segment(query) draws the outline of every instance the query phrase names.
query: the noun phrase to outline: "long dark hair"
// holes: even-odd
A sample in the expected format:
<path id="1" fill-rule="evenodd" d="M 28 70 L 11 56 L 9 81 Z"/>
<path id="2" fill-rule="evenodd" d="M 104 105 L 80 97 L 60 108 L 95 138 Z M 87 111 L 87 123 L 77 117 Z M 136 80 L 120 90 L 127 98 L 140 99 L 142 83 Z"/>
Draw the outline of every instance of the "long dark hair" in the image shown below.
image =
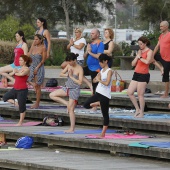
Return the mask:
<path id="1" fill-rule="evenodd" d="M 36 18 L 39 20 L 42 22 L 43 22 L 43 28 L 46 29 L 47 29 L 47 23 L 46 19 L 42 18 Z"/>
<path id="2" fill-rule="evenodd" d="M 22 36 L 23 43 L 24 41 L 26 44 L 26 41 L 24 33 L 22 30 L 18 30 L 15 34 L 20 34 L 18 35 Z"/>

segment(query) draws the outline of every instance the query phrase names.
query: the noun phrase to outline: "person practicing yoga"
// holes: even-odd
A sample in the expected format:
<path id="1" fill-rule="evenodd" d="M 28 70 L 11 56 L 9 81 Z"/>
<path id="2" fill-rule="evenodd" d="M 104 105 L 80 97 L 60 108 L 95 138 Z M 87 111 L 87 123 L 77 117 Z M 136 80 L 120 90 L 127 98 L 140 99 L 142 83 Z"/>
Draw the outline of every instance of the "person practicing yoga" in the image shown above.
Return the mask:
<path id="1" fill-rule="evenodd" d="M 84 103 L 84 107 L 88 109 L 94 107 L 98 106 L 99 103 L 97 102 L 100 102 L 101 109 L 104 120 L 103 127 L 101 134 L 100 133 L 99 137 L 105 137 L 105 134 L 109 124 L 109 99 L 111 99 L 111 92 L 112 76 L 113 72 L 110 67 L 109 69 L 108 62 L 109 62 L 111 58 L 107 55 L 105 54 L 101 54 L 98 59 L 99 59 L 99 63 L 102 69 L 93 80 L 94 83 L 98 82 L 98 83 L 95 94 L 91 97 Z"/>
<path id="2" fill-rule="evenodd" d="M 4 79 L 3 77 L 2 82 L 5 88 L 8 84 L 13 85 L 15 80 L 11 75 L 12 74 L 7 74 L 12 72 L 14 68 L 20 69 L 21 68 L 19 63 L 19 59 L 22 54 L 27 55 L 28 51 L 28 46 L 27 48 L 26 40 L 24 34 L 24 32 L 20 30 L 18 30 L 15 34 L 15 39 L 16 37 L 17 44 L 14 50 L 14 54 L 15 54 L 14 58 L 14 62 L 12 64 L 8 65 L 5 66 L 0 68 L 0 74 L 5 77 Z M 11 82 L 7 83 L 7 79 L 11 80 L 9 81 Z"/>
<path id="3" fill-rule="evenodd" d="M 9 102 L 15 105 L 15 106 L 19 106 L 20 118 L 19 122 L 15 125 L 17 126 L 21 126 L 24 120 L 26 113 L 26 105 L 28 90 L 27 84 L 27 80 L 29 76 L 30 70 L 29 71 L 29 66 L 32 61 L 31 58 L 26 55 L 21 55 L 19 59 L 19 64 L 20 62 L 21 69 L 19 70 L 16 68 L 14 68 L 12 74 L 13 74 L 15 78 L 15 82 L 13 88 L 11 90 L 4 94 L 3 98 L 4 102 Z M 16 98 L 18 102 L 15 102 L 15 100 Z"/>
<path id="4" fill-rule="evenodd" d="M 34 44 L 31 48 L 28 54 L 32 59 L 32 63 L 30 67 L 30 75 L 28 79 L 29 85 L 30 83 L 33 87 L 35 91 L 36 95 L 36 102 L 30 107 L 33 109 L 38 108 L 39 106 L 41 95 L 41 86 L 43 83 L 45 74 L 44 63 L 46 59 L 47 52 L 44 46 L 43 41 L 43 36 L 39 34 L 36 34 L 34 37 Z"/>
<path id="5" fill-rule="evenodd" d="M 149 64 L 153 62 L 153 52 L 148 46 L 150 45 L 150 41 L 145 37 L 140 37 L 138 40 L 138 44 L 140 48 L 136 56 L 132 62 L 132 66 L 135 66 L 135 71 L 132 79 L 128 88 L 128 89 L 127 93 L 134 106 L 136 110 L 134 117 L 139 118 L 143 117 L 144 115 L 144 110 L 145 104 L 144 95 L 146 87 L 146 86 L 149 82 L 150 78 L 149 69 Z M 135 98 L 134 93 L 137 89 L 137 93 L 139 101 L 139 105 L 138 105 L 136 97 Z"/>
<path id="6" fill-rule="evenodd" d="M 63 104 L 67 106 L 67 108 L 70 118 L 70 122 L 71 124 L 69 129 L 64 132 L 67 133 L 74 133 L 75 127 L 75 115 L 74 111 L 75 107 L 77 104 L 78 99 L 80 95 L 80 85 L 82 84 L 83 78 L 83 71 L 82 67 L 78 64 L 77 63 L 77 55 L 73 53 L 70 53 L 67 57 L 66 61 L 69 61 L 69 64 L 61 71 L 60 75 L 61 77 L 65 77 L 68 79 L 65 84 L 65 85 L 62 89 L 58 89 L 55 91 L 50 93 L 49 96 L 51 99 L 55 101 Z M 67 101 L 61 97 L 66 97 L 64 96 L 69 96 L 69 100 Z"/>

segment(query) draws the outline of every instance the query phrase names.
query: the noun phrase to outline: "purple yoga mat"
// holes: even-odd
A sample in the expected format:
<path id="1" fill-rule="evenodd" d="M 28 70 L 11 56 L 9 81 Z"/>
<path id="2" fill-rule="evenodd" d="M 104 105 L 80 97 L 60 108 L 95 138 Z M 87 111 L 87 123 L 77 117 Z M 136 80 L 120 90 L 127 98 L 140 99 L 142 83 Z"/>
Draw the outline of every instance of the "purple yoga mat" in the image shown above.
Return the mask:
<path id="1" fill-rule="evenodd" d="M 37 108 L 35 109 L 66 109 L 68 107 L 64 106 L 60 106 L 56 105 L 57 106 L 52 105 L 54 106 L 40 106 Z M 32 109 L 30 107 L 32 106 L 26 106 L 27 109 Z M 78 105 L 76 108 L 81 108 L 83 107 Z"/>

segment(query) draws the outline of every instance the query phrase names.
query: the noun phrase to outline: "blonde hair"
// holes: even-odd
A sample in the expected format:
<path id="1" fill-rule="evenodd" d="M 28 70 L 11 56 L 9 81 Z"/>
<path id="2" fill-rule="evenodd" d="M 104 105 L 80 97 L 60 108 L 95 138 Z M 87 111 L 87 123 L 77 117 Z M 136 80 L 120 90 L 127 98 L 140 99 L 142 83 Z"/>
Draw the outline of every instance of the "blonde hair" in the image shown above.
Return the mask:
<path id="1" fill-rule="evenodd" d="M 105 32 L 107 30 L 109 32 L 110 36 L 109 37 L 110 39 L 114 39 L 114 33 L 112 29 L 110 28 L 105 28 Z"/>
<path id="2" fill-rule="evenodd" d="M 82 32 L 81 28 L 75 28 L 74 32 L 75 31 L 79 31 L 78 32 L 82 33 Z"/>

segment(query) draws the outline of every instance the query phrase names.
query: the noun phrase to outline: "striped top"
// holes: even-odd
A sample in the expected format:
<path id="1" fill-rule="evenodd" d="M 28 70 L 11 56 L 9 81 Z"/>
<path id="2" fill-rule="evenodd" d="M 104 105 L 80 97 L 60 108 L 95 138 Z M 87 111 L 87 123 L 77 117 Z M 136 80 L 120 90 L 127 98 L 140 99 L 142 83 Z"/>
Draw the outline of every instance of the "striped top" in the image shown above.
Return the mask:
<path id="1" fill-rule="evenodd" d="M 80 87 L 80 85 L 79 85 L 73 81 L 69 76 L 68 79 L 66 83 L 65 84 L 66 87 L 72 89 L 79 89 Z M 74 78 L 78 80 L 78 76 L 77 75 L 73 75 Z"/>

